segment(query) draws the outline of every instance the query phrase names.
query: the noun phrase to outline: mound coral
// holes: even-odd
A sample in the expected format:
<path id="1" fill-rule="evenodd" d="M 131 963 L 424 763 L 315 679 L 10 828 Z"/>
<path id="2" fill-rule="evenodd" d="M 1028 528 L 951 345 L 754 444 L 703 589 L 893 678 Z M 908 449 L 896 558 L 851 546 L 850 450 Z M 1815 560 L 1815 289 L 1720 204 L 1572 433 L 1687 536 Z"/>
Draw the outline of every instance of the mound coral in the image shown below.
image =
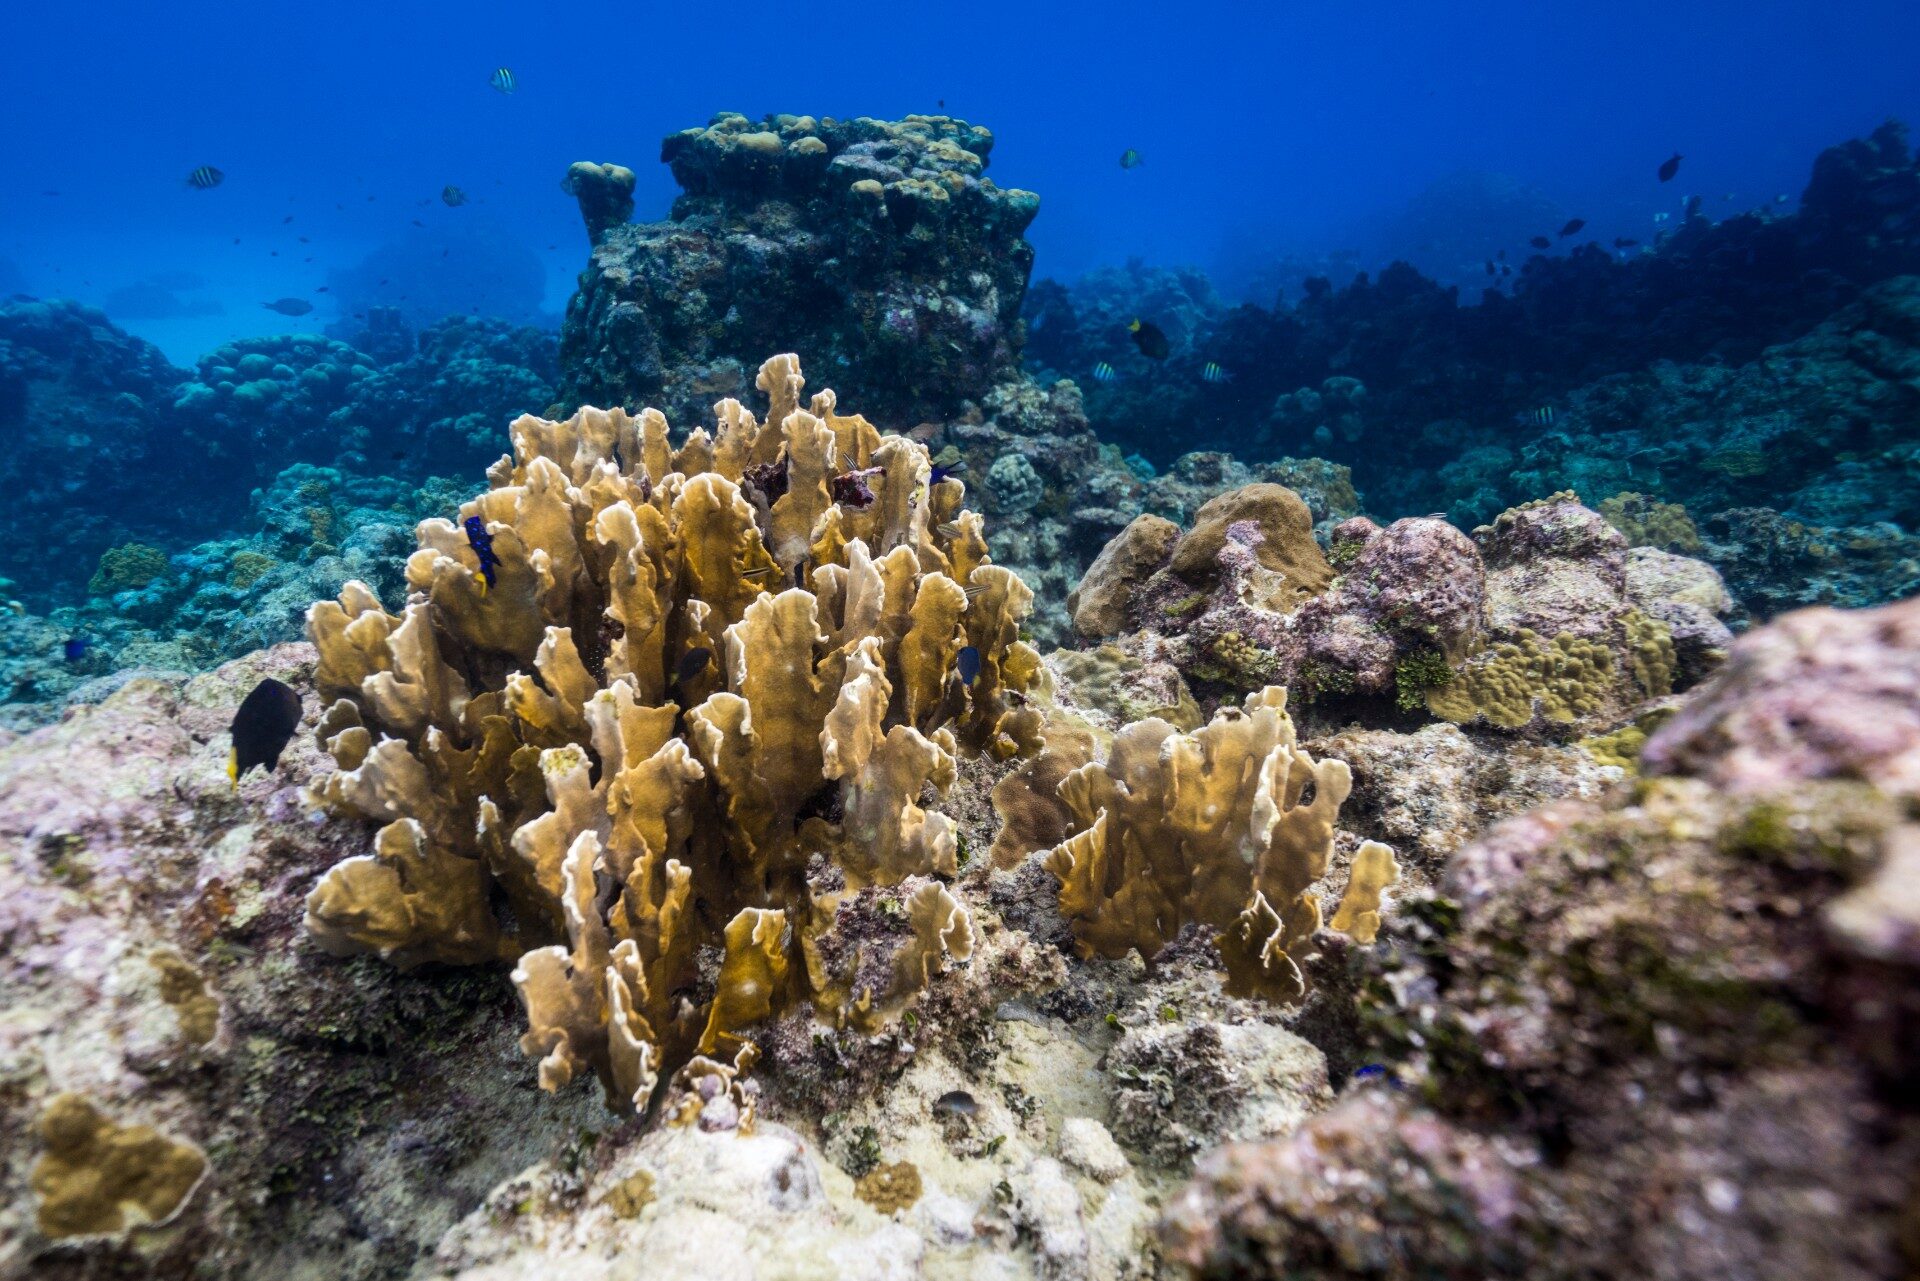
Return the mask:
<path id="1" fill-rule="evenodd" d="M 1023 696 L 1042 675 L 1038 654 L 1017 638 L 1032 595 L 1008 569 L 989 563 L 980 516 L 962 509 L 959 482 L 933 483 L 925 447 L 836 412 L 831 391 L 802 408 L 798 363 L 789 355 L 766 362 L 757 381 L 771 402 L 765 425 L 736 400 L 718 404 L 716 431 L 695 430 L 675 451 L 662 414 L 585 409 L 562 423 L 524 416 L 513 425 L 514 453 L 489 469 L 490 489 L 459 510 L 486 530 L 498 562 L 486 578 L 462 524 L 425 520 L 407 567 L 410 601 L 396 617 L 358 582 L 308 612 L 326 710 L 320 736 L 339 767 L 311 789 L 325 809 L 383 822 L 373 852 L 338 864 L 308 898 L 308 928 L 329 951 L 377 954 L 400 966 L 510 959 L 531 1027 L 522 1042 L 549 1090 L 592 1070 L 616 1109 L 645 1108 L 661 1076 L 677 1065 L 702 1098 L 737 1095 L 735 1076 L 753 1062 L 748 1026 L 806 999 L 825 1023 L 869 1030 L 902 1011 L 948 959 L 966 959 L 974 941 L 968 914 L 933 876 L 956 870 L 954 824 L 919 803 L 953 783 L 959 750 L 1009 756 L 1038 748 L 1039 717 Z M 867 886 L 902 886 L 898 939 L 838 919 Z M 981 661 L 967 682 L 957 658 L 969 646 Z"/>
<path id="2" fill-rule="evenodd" d="M 95 573 L 89 583 L 89 591 L 98 597 L 125 590 L 141 588 L 167 573 L 170 566 L 166 554 L 158 548 L 143 543 L 127 543 L 110 549 L 101 556 Z"/>
<path id="3" fill-rule="evenodd" d="M 1046 854 L 1045 865 L 1061 882 L 1061 909 L 1083 954 L 1119 957 L 1136 947 L 1149 960 L 1170 943 L 1188 921 L 1212 927 L 1227 970 L 1227 992 L 1290 1001 L 1306 994 L 1302 965 L 1323 918 L 1316 886 L 1328 873 L 1337 815 L 1352 785 L 1345 762 L 1313 759 L 1298 747 L 1283 688 L 1270 687 L 1249 698 L 1244 712 L 1228 708 L 1191 735 L 1158 718 L 1130 724 L 1117 735 L 1106 759 L 1074 769 L 1057 787 L 1073 833 Z M 1347 898 L 1336 913 L 1335 924 L 1368 941 L 1378 927 L 1379 895 L 1398 872 L 1389 848 L 1369 841 L 1356 853 Z"/>

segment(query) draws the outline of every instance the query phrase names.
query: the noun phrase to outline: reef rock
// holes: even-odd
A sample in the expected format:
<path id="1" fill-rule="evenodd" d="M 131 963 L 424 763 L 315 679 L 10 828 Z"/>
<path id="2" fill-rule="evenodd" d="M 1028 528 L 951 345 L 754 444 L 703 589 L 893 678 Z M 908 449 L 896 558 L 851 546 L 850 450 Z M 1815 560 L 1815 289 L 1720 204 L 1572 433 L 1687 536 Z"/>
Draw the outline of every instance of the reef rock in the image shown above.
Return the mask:
<path id="1" fill-rule="evenodd" d="M 898 122 L 777 115 L 755 122 L 733 112 L 666 138 L 661 153 L 683 191 L 667 221 L 609 226 L 603 195 L 607 181 L 568 177 L 596 243 L 568 312 L 562 337 L 563 400 L 601 405 L 656 405 L 677 421 L 697 420 L 722 396 L 745 394 L 766 351 L 798 349 L 831 372 L 842 396 L 890 422 L 944 420 L 1016 374 L 1022 338 L 1019 311 L 1033 257 L 1023 233 L 1039 209 L 1037 196 L 984 178 L 994 138 L 987 129 L 945 116 L 910 116 Z"/>
<path id="2" fill-rule="evenodd" d="M 513 997 L 495 980 L 405 976 L 373 964 L 339 965 L 312 948 L 300 926 L 302 900 L 319 872 L 350 847 L 353 833 L 308 819 L 297 786 L 322 760 L 303 736 L 289 746 L 278 772 L 227 783 L 225 727 L 235 705 L 263 675 L 291 682 L 313 711 L 311 648 L 288 644 L 191 679 L 134 678 L 98 705 L 76 708 L 65 721 L 0 745 L 0 1082 L 0 1274 L 49 1278 L 198 1276 L 381 1277 L 425 1251 L 491 1187 L 543 1153 L 546 1134 L 592 1121 L 591 1101 L 522 1090 L 505 1067 L 515 1059 Z"/>
<path id="3" fill-rule="evenodd" d="M 1914 608 L 1906 604 L 1855 616 L 1822 611 L 1793 615 L 1736 643 L 1728 663 L 1648 753 L 1661 776 L 1594 800 L 1566 800 L 1507 821 L 1456 855 L 1435 895 L 1409 901 L 1364 963 L 1374 1051 L 1387 1066 L 1287 1141 L 1229 1148 L 1208 1158 L 1163 1223 L 1168 1254 L 1196 1275 L 1423 1277 L 1874 1278 L 1912 1270 L 1920 1123 L 1904 1084 L 1920 1069 L 1915 907 L 1898 885 L 1914 864 L 1912 728 L 1916 723 Z"/>

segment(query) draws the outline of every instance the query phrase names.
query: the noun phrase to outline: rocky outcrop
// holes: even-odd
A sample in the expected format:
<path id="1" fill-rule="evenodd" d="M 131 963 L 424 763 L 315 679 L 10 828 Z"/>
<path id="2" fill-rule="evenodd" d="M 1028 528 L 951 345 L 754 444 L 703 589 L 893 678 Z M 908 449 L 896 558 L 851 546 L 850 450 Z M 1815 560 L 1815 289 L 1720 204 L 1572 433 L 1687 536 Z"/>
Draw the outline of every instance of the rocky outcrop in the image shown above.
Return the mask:
<path id="1" fill-rule="evenodd" d="M 728 112 L 665 139 L 661 154 L 683 191 L 666 221 L 608 226 L 600 167 L 592 180 L 570 178 L 596 241 L 563 330 L 564 399 L 574 404 L 658 406 L 675 422 L 699 421 L 721 397 L 744 394 L 767 351 L 803 351 L 812 367 L 827 370 L 841 396 L 877 419 L 902 424 L 954 417 L 965 399 L 980 401 L 995 384 L 1016 375 L 1022 338 L 1019 311 L 1033 257 L 1023 233 L 1039 209 L 1038 197 L 984 177 L 994 138 L 987 129 L 945 116 L 910 116 L 900 121 L 781 115 L 759 121 Z"/>

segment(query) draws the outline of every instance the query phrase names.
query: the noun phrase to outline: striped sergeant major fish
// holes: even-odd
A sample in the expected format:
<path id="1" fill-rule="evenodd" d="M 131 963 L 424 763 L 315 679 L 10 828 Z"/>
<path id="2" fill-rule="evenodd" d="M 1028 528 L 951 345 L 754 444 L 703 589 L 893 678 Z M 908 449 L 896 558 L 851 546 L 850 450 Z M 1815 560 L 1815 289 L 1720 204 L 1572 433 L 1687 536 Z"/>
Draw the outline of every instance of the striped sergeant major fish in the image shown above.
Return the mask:
<path id="1" fill-rule="evenodd" d="M 517 82 L 513 73 L 508 67 L 500 67 L 495 70 L 489 82 L 492 88 L 503 94 L 512 94 L 517 89 Z"/>
<path id="2" fill-rule="evenodd" d="M 1098 382 L 1109 383 L 1116 381 L 1118 376 L 1113 366 L 1105 361 L 1098 361 L 1093 366 L 1091 372 L 1093 378 Z"/>
<path id="3" fill-rule="evenodd" d="M 224 181 L 224 174 L 219 168 L 203 165 L 192 170 L 185 180 L 188 186 L 197 190 L 209 190 L 218 186 Z"/>

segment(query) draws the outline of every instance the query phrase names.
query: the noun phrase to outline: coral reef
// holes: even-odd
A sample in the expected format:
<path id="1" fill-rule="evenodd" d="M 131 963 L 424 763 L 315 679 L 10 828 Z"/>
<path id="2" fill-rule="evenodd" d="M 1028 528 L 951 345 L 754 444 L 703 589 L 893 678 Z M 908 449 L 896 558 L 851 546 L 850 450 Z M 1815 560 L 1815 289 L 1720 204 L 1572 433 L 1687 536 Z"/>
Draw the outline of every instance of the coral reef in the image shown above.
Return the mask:
<path id="1" fill-rule="evenodd" d="M 1382 513 L 1440 512 L 1467 529 L 1507 507 L 1564 488 L 1592 497 L 1636 542 L 1707 558 L 1724 572 L 1738 600 L 1757 618 L 1810 603 L 1864 605 L 1899 597 L 1915 589 L 1911 485 L 1920 248 L 1920 170 L 1894 123 L 1821 155 L 1796 214 L 1746 213 L 1716 222 L 1696 213 L 1647 251 L 1618 260 L 1596 245 L 1528 260 L 1508 291 L 1492 287 L 1473 305 L 1401 262 L 1345 285 L 1314 279 L 1294 306 L 1223 308 L 1198 275 L 1143 267 L 1095 272 L 1070 287 L 1042 280 L 1028 293 L 1029 363 L 1038 378 L 1072 377 L 1085 389 L 1087 417 L 1101 440 L 1160 463 L 1182 450 L 1230 448 L 1247 461 L 1310 452 L 1347 466 Z M 1146 362 L 1128 349 L 1123 322 L 1147 313 L 1175 340 L 1167 362 Z M 1101 361 L 1119 376 L 1095 380 Z"/>
<path id="2" fill-rule="evenodd" d="M 1116 538 L 1095 562 L 1074 597 L 1082 633 L 1117 639 L 1121 650 L 1146 652 L 1164 644 L 1180 673 L 1207 686 L 1246 690 L 1283 683 L 1334 717 L 1360 715 L 1386 725 L 1413 711 L 1511 731 L 1615 725 L 1645 701 L 1697 681 L 1724 653 L 1728 599 L 1711 567 L 1673 553 L 1628 548 L 1622 534 L 1567 493 L 1510 510 L 1469 537 L 1440 519 L 1410 517 L 1382 529 L 1362 516 L 1333 525 L 1324 557 L 1299 500 L 1277 485 L 1242 489 L 1208 502 L 1178 539 L 1145 517 Z M 1286 522 L 1240 518 L 1266 504 L 1290 513 Z"/>
<path id="3" fill-rule="evenodd" d="M 424 521 L 406 571 L 413 599 L 397 617 L 357 582 L 309 613 L 320 691 L 334 701 L 321 732 L 340 769 L 313 789 L 327 809 L 383 823 L 373 853 L 342 862 L 309 897 L 308 927 L 329 951 L 375 953 L 401 966 L 520 955 L 514 975 L 532 1025 L 523 1042 L 548 1090 L 593 1071 L 616 1109 L 646 1108 L 658 1082 L 672 1073 L 694 1113 L 715 1100 L 698 1083 L 733 1078 L 754 1060 L 748 1026 L 805 999 L 823 1022 L 870 1030 L 901 1013 L 937 970 L 972 953 L 967 912 L 929 875 L 956 870 L 952 822 L 917 806 L 923 788 L 950 786 L 961 747 L 1006 756 L 1034 744 L 1038 718 L 1022 706 L 1040 660 L 1016 635 L 1032 595 L 1011 572 L 988 562 L 979 516 L 958 508 L 959 485 L 932 485 L 925 448 L 837 413 L 831 392 L 801 410 L 798 362 L 785 356 L 764 364 L 756 383 L 770 401 L 764 428 L 739 402 L 722 402 L 716 432 L 696 431 L 674 452 L 662 415 L 585 410 L 562 424 L 523 416 L 485 494 L 460 508 L 474 535 L 445 520 Z M 512 902 L 517 927 L 503 931 L 487 906 L 491 887 Z M 716 971 L 703 970 L 703 953 L 722 949 Z M 878 904 L 868 888 L 903 887 Z"/>
<path id="4" fill-rule="evenodd" d="M 478 318 L 450 317 L 417 335 L 387 320 L 354 335 L 382 347 L 380 360 L 337 338 L 297 335 L 241 340 L 210 353 L 192 374 L 169 366 L 156 350 L 114 329 L 99 312 L 68 303 L 0 302 L 0 418 L 12 445 L 0 467 L 21 519 L 49 532 L 31 547 L 17 539 L 0 550 L 0 573 L 15 580 L 14 596 L 44 610 L 147 585 L 180 550 L 206 540 L 263 539 L 248 499 L 301 464 L 334 468 L 340 482 L 406 491 L 433 476 L 470 472 L 495 458 L 513 415 L 551 405 L 557 381 L 557 349 L 552 335 Z M 217 647 L 221 658 L 296 635 L 281 628 Z M 151 548 L 139 583 L 119 576 L 129 543 Z M 352 534 L 343 527 L 319 542 L 338 545 Z"/>
<path id="5" fill-rule="evenodd" d="M 745 394 L 759 359 L 767 350 L 797 348 L 828 369 L 843 396 L 885 420 L 905 424 L 948 418 L 1016 373 L 1022 336 L 1019 312 L 1033 253 L 1022 234 L 1039 209 L 1037 196 L 984 178 L 994 139 L 989 130 L 944 116 L 910 116 L 900 121 L 781 115 L 755 121 L 728 112 L 664 139 L 661 157 L 682 189 L 668 221 L 609 226 L 599 184 L 570 180 L 594 240 L 592 256 L 569 308 L 562 341 L 564 399 L 576 404 L 657 405 L 675 420 L 697 419 L 721 396 Z"/>
<path id="6" fill-rule="evenodd" d="M 1404 906 L 1387 951 L 1364 961 L 1376 1006 L 1368 1018 L 1401 1088 L 1366 1087 L 1283 1142 L 1227 1149 L 1206 1159 L 1164 1225 L 1170 1255 L 1197 1275 L 1510 1276 L 1788 1277 L 1897 1275 L 1911 1265 L 1912 1179 L 1920 1133 L 1905 1092 L 1887 1087 L 1913 1074 L 1912 905 L 1898 885 L 1912 857 L 1915 604 L 1858 614 L 1802 612 L 1737 643 L 1726 668 L 1647 748 L 1649 782 L 1511 819 L 1454 858 L 1435 896 Z"/>
<path id="7" fill-rule="evenodd" d="M 316 877 L 350 848 L 354 832 L 311 822 L 297 788 L 324 760 L 302 734 L 289 748 L 278 772 L 227 782 L 225 729 L 234 706 L 263 675 L 291 682 L 311 705 L 312 648 L 288 644 L 191 679 L 139 677 L 53 726 L 15 738 L 0 731 L 0 1152 L 0 1273 L 64 1281 L 104 1275 L 380 1278 L 425 1251 L 496 1184 L 540 1156 L 551 1136 L 594 1124 L 597 1104 L 528 1091 L 511 1071 L 516 1033 L 512 994 L 496 983 L 453 975 L 410 977 L 376 964 L 341 965 L 310 946 L 301 928 L 301 902 Z"/>
<path id="8" fill-rule="evenodd" d="M 1920 852 L 1920 605 L 1840 611 L 1920 586 L 1912 488 L 1920 339 L 1920 176 L 1896 127 L 1823 155 L 1799 214 L 1688 218 L 1642 254 L 1539 256 L 1474 305 L 1401 265 L 1341 288 L 1311 274 L 1292 306 L 1225 308 L 1202 273 L 1132 264 L 1025 290 L 1034 197 L 986 182 L 987 132 L 942 116 L 880 121 L 722 116 L 662 148 L 683 192 L 669 221 L 632 226 L 633 173 L 582 163 L 565 176 L 593 247 L 565 340 L 502 320 L 363 304 L 325 334 L 249 338 L 180 371 L 85 307 L 15 298 L 0 306 L 0 417 L 15 516 L 36 532 L 0 557 L 0 1275 L 145 1278 L 616 1277 L 671 1259 L 687 1276 L 1006 1277 L 1868 1278 L 1914 1271 Z M 248 689 L 270 675 L 300 694 L 304 725 L 274 769 L 227 781 L 227 727 Z M 795 358 L 746 363 L 800 341 L 892 436 L 803 388 Z M 1166 332 L 1167 360 L 1144 356 L 1126 326 L 1137 315 Z"/>

